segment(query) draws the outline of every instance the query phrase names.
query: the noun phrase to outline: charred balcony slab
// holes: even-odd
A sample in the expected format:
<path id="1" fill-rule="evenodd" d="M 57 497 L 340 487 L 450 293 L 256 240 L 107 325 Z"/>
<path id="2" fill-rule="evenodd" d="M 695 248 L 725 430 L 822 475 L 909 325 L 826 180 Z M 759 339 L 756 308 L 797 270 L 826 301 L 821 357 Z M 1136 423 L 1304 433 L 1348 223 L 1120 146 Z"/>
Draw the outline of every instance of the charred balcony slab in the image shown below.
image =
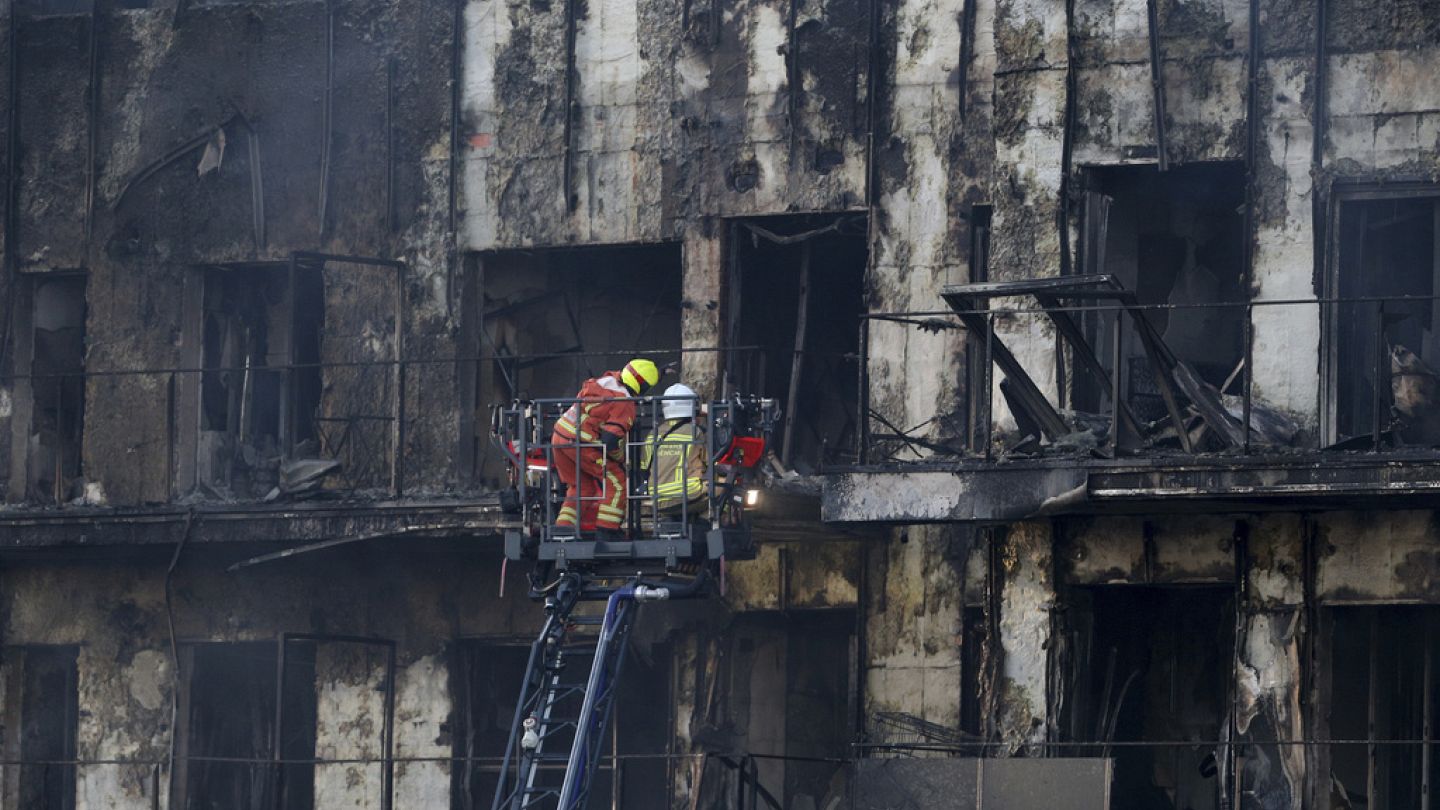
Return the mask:
<path id="1" fill-rule="evenodd" d="M 1413 507 L 1440 504 L 1440 455 L 1429 453 L 1349 454 L 1322 453 L 1286 456 L 1185 456 L 1122 460 L 1073 458 L 991 463 L 976 462 L 856 468 L 827 476 L 822 495 L 822 519 L 828 522 L 863 523 L 1003 523 L 1031 518 L 1077 514 L 1158 514 L 1218 508 L 1258 511 L 1300 508 L 1314 510 Z"/>

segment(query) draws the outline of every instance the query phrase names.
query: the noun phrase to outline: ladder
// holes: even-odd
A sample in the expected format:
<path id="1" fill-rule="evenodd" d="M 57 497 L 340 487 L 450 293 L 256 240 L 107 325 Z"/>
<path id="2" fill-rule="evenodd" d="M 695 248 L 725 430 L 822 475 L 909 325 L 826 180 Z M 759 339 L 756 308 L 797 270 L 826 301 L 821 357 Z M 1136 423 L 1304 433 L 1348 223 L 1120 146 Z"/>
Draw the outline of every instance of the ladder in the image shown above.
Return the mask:
<path id="1" fill-rule="evenodd" d="M 597 587 L 579 573 L 563 573 L 546 595 L 546 621 L 531 650 L 492 806 L 493 810 L 579 810 L 585 807 L 604 746 L 634 612 L 638 602 L 663 600 L 697 591 L 705 575 L 686 586 L 647 585 L 634 577 L 618 588 Z M 600 616 L 573 616 L 580 601 L 605 599 L 605 610 Z M 575 632 L 586 626 L 599 627 L 596 635 Z M 579 662 L 591 655 L 588 670 Z"/>

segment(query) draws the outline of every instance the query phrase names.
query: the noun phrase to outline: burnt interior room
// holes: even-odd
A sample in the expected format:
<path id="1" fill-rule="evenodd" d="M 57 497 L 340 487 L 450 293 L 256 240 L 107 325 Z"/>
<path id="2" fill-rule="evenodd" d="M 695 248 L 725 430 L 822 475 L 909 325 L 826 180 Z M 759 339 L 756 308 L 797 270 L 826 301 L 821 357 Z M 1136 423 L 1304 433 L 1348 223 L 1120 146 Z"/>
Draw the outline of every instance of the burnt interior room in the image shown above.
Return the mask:
<path id="1" fill-rule="evenodd" d="M 279 685 L 278 646 L 276 642 L 192 643 L 181 648 L 182 683 L 176 760 L 187 763 L 175 771 L 172 806 L 196 810 L 219 808 L 277 807 L 286 810 L 306 810 L 314 805 L 314 764 L 317 714 L 316 673 L 316 645 L 302 642 L 286 642 L 283 685 Z M 282 726 L 279 756 L 287 761 L 278 775 L 274 766 L 277 716 Z"/>
<path id="2" fill-rule="evenodd" d="M 726 359 L 729 383 L 735 390 L 774 398 L 780 403 L 784 417 L 773 438 L 783 464 L 803 473 L 815 473 L 822 464 L 853 461 L 858 435 L 856 384 L 859 318 L 864 306 L 864 286 L 868 255 L 866 216 L 850 214 L 782 216 L 732 222 L 731 269 L 728 281 L 729 346 L 759 347 L 759 351 L 732 351 Z"/>
<path id="3" fill-rule="evenodd" d="M 5 760 L 21 763 L 19 769 L 7 769 L 1 800 L 5 806 L 38 810 L 72 810 L 75 806 L 75 767 L 64 763 L 75 760 L 78 716 L 77 648 L 70 646 L 21 646 L 6 648 L 4 705 L 6 721 L 3 730 Z"/>
<path id="4" fill-rule="evenodd" d="M 622 668 L 624 673 L 614 706 L 608 743 L 592 786 L 587 808 L 644 807 L 669 794 L 671 789 L 667 741 L 674 726 L 670 648 L 664 644 L 643 645 L 631 642 Z M 520 639 L 466 639 L 458 643 L 452 671 L 456 703 L 453 741 L 452 810 L 490 808 L 531 646 Z M 561 682 L 585 682 L 594 656 L 588 649 L 568 658 Z M 578 693 L 555 707 L 556 715 L 579 715 Z M 554 750 L 568 750 L 570 737 L 562 730 L 546 743 Z M 564 768 L 564 762 L 541 767 Z"/>
<path id="5" fill-rule="evenodd" d="M 201 485 L 217 493 L 247 496 L 265 495 L 277 483 L 281 461 L 292 454 L 306 455 L 316 440 L 316 414 L 322 390 L 321 346 L 324 312 L 322 272 L 315 266 L 297 265 L 292 275 L 286 262 L 203 267 L 203 309 L 201 351 L 200 434 L 197 452 Z"/>
<path id="6" fill-rule="evenodd" d="M 33 403 L 29 436 L 29 464 L 27 500 L 65 502 L 83 495 L 82 448 L 86 388 L 84 376 L 85 366 L 86 278 L 78 274 L 32 277 L 30 288 L 30 387 Z"/>
<path id="7" fill-rule="evenodd" d="M 1155 166 L 1087 167 L 1086 190 L 1082 212 L 1080 272 L 1111 274 L 1144 305 L 1184 305 L 1244 302 L 1243 208 L 1245 175 L 1240 162 L 1181 164 L 1161 173 Z M 1231 377 L 1243 357 L 1245 310 L 1243 306 L 1145 310 L 1145 315 L 1178 359 L 1188 364 L 1200 377 L 1218 389 L 1231 379 L 1230 393 L 1239 393 L 1238 375 Z M 1166 413 L 1139 339 L 1127 318 L 1124 337 L 1126 362 L 1122 370 L 1124 392 L 1137 417 L 1152 422 Z M 1108 367 L 1113 356 L 1112 312 L 1088 312 L 1084 318 L 1087 336 Z M 1077 409 L 1099 412 L 1109 393 L 1088 373 L 1076 373 L 1073 398 Z"/>
<path id="8" fill-rule="evenodd" d="M 1222 755 L 1212 746 L 1165 745 L 1182 740 L 1213 741 L 1221 739 L 1228 713 L 1234 615 L 1233 589 L 1202 587 L 1101 586 L 1072 588 L 1066 612 L 1067 678 L 1069 692 L 1059 721 L 1065 740 L 1096 743 L 1074 755 L 1115 757 L 1113 807 L 1117 810 L 1200 810 L 1222 807 L 1223 787 L 1215 758 Z M 1162 743 L 1153 747 L 1123 744 L 1136 742 Z"/>
<path id="9" fill-rule="evenodd" d="M 1335 411 L 1335 440 L 1373 434 L 1377 408 L 1382 430 L 1393 429 L 1398 443 L 1440 445 L 1440 420 L 1432 377 L 1440 366 L 1440 304 L 1434 298 L 1440 273 L 1440 223 L 1440 189 L 1432 189 L 1426 194 L 1363 194 L 1337 201 L 1331 282 L 1335 297 L 1342 300 L 1413 296 L 1424 300 L 1379 302 L 1374 300 L 1332 304 Z M 1382 382 L 1377 400 L 1375 385 L 1377 370 Z"/>
<path id="10" fill-rule="evenodd" d="M 574 396 L 583 380 L 623 366 L 633 355 L 644 353 L 662 367 L 680 358 L 682 261 L 680 243 L 649 244 L 487 253 L 479 257 L 478 294 L 472 296 L 479 326 L 467 355 L 479 358 L 474 392 L 476 437 L 488 436 L 489 406 L 524 399 Z M 503 462 L 481 438 L 477 454 L 481 481 L 494 487 L 504 472 Z M 662 380 L 662 386 L 678 380 L 673 376 Z"/>
<path id="11" fill-rule="evenodd" d="M 1405 606 L 1333 607 L 1322 612 L 1323 632 L 1328 641 L 1328 662 L 1321 722 L 1329 727 L 1318 736 L 1334 740 L 1359 740 L 1363 743 L 1328 745 L 1320 752 L 1329 765 L 1329 809 L 1334 810 L 1368 807 L 1422 807 L 1422 796 L 1432 793 L 1440 775 L 1440 764 L 1424 741 L 1434 740 L 1437 717 L 1437 677 L 1433 671 L 1440 639 L 1440 613 L 1433 607 Z"/>
<path id="12" fill-rule="evenodd" d="M 697 708 L 692 737 L 707 750 L 718 754 L 707 762 L 697 791 L 701 806 L 741 807 L 776 806 L 753 798 L 763 793 L 773 797 L 779 806 L 826 808 L 835 800 L 837 762 L 849 756 L 849 742 L 855 738 L 855 611 L 790 609 L 783 612 L 740 617 L 703 649 L 696 672 L 714 672 L 715 682 L 700 674 L 686 689 L 705 698 Z M 746 763 L 736 751 L 759 755 L 753 762 Z"/>

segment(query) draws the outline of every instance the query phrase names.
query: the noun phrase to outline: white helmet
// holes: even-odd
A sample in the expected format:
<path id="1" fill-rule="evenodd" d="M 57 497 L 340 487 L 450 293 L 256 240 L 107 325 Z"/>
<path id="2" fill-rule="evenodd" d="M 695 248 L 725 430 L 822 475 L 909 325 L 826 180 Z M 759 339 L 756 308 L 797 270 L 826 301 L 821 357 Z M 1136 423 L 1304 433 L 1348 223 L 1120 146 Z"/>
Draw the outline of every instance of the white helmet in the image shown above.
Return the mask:
<path id="1" fill-rule="evenodd" d="M 677 383 L 668 387 L 663 394 L 662 415 L 666 419 L 694 418 L 696 405 L 696 394 L 689 386 Z"/>

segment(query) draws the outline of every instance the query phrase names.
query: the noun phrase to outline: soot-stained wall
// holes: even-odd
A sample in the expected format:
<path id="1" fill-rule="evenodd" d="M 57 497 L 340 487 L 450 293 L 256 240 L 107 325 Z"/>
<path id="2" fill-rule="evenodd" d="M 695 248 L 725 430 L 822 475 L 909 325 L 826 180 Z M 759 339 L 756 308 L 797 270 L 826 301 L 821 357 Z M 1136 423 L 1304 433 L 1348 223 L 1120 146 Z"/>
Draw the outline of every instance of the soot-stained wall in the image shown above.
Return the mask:
<path id="1" fill-rule="evenodd" d="M 264 2 L 231 4 L 159 3 L 139 10 L 102 2 L 96 15 L 19 16 L 18 129 L 15 221 L 7 231 L 14 257 L 6 275 L 83 269 L 89 276 L 86 368 L 99 373 L 181 367 L 185 270 L 216 263 L 286 259 L 293 250 L 393 258 L 406 262 L 403 298 L 409 352 L 431 359 L 452 354 L 452 253 L 448 239 L 451 21 L 453 5 L 384 2 Z M 89 381 L 84 467 L 91 501 L 114 504 L 168 500 L 167 419 L 174 420 L 168 373 L 126 374 Z M 407 450 L 426 459 L 409 473 L 416 488 L 433 488 L 453 481 L 455 398 L 452 369 L 432 362 L 409 368 Z M 394 312 L 395 284 L 382 274 L 372 274 L 346 293 L 374 300 L 376 312 Z M 337 341 L 390 324 L 327 319 Z M 206 151 L 220 158 L 218 167 L 201 172 Z M 87 187 L 94 198 L 87 218 Z"/>

